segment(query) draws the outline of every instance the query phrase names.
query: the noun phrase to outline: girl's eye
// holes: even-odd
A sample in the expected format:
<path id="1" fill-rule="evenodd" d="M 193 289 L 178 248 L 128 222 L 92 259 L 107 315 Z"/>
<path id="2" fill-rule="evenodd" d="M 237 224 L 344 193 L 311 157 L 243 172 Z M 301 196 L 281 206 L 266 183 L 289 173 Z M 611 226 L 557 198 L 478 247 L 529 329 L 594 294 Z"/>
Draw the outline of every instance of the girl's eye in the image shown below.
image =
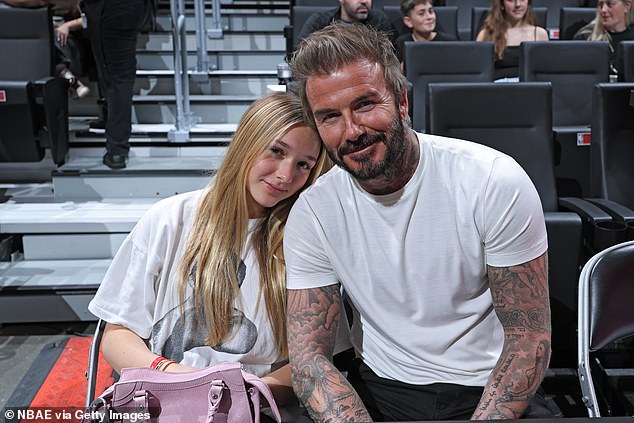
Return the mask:
<path id="1" fill-rule="evenodd" d="M 283 150 L 277 147 L 271 147 L 270 150 L 273 154 L 283 154 Z"/>
<path id="2" fill-rule="evenodd" d="M 297 164 L 301 169 L 306 170 L 311 170 L 311 167 L 309 163 L 307 162 L 301 162 Z"/>

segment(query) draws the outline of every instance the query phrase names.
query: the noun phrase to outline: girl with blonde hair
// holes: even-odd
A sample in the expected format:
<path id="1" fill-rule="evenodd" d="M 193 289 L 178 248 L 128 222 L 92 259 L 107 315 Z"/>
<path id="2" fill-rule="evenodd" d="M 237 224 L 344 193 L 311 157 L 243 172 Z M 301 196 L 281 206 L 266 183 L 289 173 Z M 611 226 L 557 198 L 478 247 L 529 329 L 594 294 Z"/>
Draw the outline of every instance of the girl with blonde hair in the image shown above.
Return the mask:
<path id="1" fill-rule="evenodd" d="M 317 132 L 306 123 L 299 98 L 288 93 L 270 93 L 253 103 L 242 117 L 222 164 L 206 188 L 166 198 L 153 205 L 137 224 L 120 247 L 89 309 L 96 316 L 107 322 L 102 343 L 104 356 L 116 371 L 126 367 L 150 367 L 169 372 L 186 371 L 228 361 L 240 361 L 246 370 L 259 376 L 268 383 L 280 406 L 293 398 L 287 356 L 286 331 L 286 280 L 282 236 L 290 208 L 302 190 L 314 182 L 330 165 Z"/>
<path id="2" fill-rule="evenodd" d="M 491 6 L 483 25 L 477 36 L 475 41 L 494 41 L 495 61 L 495 79 L 517 80 L 519 73 L 519 45 L 525 41 L 548 41 L 549 37 L 545 29 L 536 25 L 536 19 L 532 9 L 531 0 L 492 0 Z"/>

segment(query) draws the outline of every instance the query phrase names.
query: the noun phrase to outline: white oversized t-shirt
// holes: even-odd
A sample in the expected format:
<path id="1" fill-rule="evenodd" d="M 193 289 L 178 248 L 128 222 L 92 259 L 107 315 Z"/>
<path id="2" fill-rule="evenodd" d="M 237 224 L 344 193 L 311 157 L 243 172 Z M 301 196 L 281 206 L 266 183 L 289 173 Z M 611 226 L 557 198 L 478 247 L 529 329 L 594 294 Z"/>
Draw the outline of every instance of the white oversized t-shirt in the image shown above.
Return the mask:
<path id="1" fill-rule="evenodd" d="M 475 143 L 418 133 L 420 145 L 420 162 L 411 180 L 400 191 L 382 196 L 368 194 L 345 170 L 334 168 L 302 193 L 292 210 L 287 223 L 284 243 L 287 268 L 287 288 L 292 289 L 314 288 L 340 282 L 357 310 L 353 321 L 352 342 L 359 356 L 380 376 L 419 385 L 441 382 L 483 387 L 500 354 L 503 342 L 502 327 L 494 312 L 486 272 L 487 265 L 499 267 L 521 264 L 539 256 L 547 250 L 546 232 L 540 199 L 528 176 L 513 159 L 499 152 Z"/>
<path id="2" fill-rule="evenodd" d="M 238 272 L 242 301 L 234 305 L 234 322 L 242 321 L 232 338 L 216 346 L 205 346 L 207 331 L 205 322 L 194 318 L 191 288 L 187 295 L 184 315 L 181 315 L 178 299 L 178 270 L 203 189 L 192 192 L 173 196 L 159 201 L 141 218 L 120 247 L 95 296 L 89 305 L 89 310 L 96 316 L 110 323 L 122 325 L 129 328 L 142 338 L 147 340 L 152 351 L 178 362 L 196 367 L 204 367 L 217 363 L 229 361 L 240 361 L 249 372 L 262 376 L 270 372 L 272 366 L 284 359 L 278 354 L 272 330 L 267 315 L 264 300 L 256 307 L 259 282 L 259 265 L 252 249 L 248 248 L 243 254 Z M 257 221 L 251 220 L 249 224 L 249 244 L 251 232 Z"/>

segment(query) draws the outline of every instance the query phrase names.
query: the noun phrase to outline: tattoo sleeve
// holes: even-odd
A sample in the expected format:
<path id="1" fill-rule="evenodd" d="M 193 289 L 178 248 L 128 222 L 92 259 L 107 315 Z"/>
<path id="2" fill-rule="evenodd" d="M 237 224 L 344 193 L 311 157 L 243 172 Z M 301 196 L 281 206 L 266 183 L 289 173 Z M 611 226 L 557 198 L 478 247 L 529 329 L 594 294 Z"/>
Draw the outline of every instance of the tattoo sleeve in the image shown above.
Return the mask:
<path id="1" fill-rule="evenodd" d="M 551 328 L 547 270 L 547 252 L 543 255 L 522 265 L 507 267 L 488 267 L 488 274 L 494 309 L 503 327 L 505 339 L 501 355 L 485 387 L 482 398 L 473 415 L 472 419 L 519 419 L 527 407 L 541 383 L 549 364 L 551 343 Z"/>
<path id="2" fill-rule="evenodd" d="M 287 312 L 287 321 L 289 356 L 292 373 L 293 388 L 315 422 L 366 422 L 371 421 L 369 414 L 355 391 L 345 378 L 332 363 L 332 358 L 341 309 L 339 285 L 331 285 L 325 287 L 310 289 L 288 291 Z"/>

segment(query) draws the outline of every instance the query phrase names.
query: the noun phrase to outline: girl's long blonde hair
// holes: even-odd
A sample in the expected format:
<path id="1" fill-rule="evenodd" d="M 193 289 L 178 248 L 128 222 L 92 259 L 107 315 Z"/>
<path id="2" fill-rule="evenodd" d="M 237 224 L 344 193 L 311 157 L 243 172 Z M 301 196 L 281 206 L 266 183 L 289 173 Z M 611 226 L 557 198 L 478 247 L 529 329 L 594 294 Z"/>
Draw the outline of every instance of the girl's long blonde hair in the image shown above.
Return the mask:
<path id="1" fill-rule="evenodd" d="M 484 41 L 493 41 L 495 54 L 500 59 L 503 57 L 505 49 L 507 45 L 506 34 L 509 26 L 505 18 L 503 8 L 504 4 L 504 0 L 492 0 L 489 12 L 486 17 L 482 28 L 485 34 Z M 522 23 L 535 26 L 537 22 L 535 15 L 532 8 L 532 1 L 529 0 L 527 11 L 522 20 Z"/>
<path id="2" fill-rule="evenodd" d="M 240 302 L 240 289 L 238 283 L 238 270 L 247 237 L 249 217 L 247 211 L 247 178 L 254 161 L 273 142 L 296 125 L 306 125 L 300 101 L 295 95 L 284 93 L 270 93 L 255 101 L 244 114 L 229 146 L 224 160 L 202 197 L 179 270 L 179 293 L 181 305 L 185 302 L 188 280 L 191 274 L 193 278 L 193 298 L 195 306 L 201 304 L 209 333 L 206 341 L 208 345 L 217 345 L 232 335 L 233 308 L 236 300 Z M 259 294 L 263 294 L 267 313 L 280 354 L 287 355 L 286 328 L 286 285 L 285 264 L 282 245 L 284 227 L 291 207 L 300 192 L 270 208 L 254 230 L 251 243 L 260 267 Z M 329 165 L 324 147 L 320 145 L 320 154 L 303 189 L 314 182 Z"/>

